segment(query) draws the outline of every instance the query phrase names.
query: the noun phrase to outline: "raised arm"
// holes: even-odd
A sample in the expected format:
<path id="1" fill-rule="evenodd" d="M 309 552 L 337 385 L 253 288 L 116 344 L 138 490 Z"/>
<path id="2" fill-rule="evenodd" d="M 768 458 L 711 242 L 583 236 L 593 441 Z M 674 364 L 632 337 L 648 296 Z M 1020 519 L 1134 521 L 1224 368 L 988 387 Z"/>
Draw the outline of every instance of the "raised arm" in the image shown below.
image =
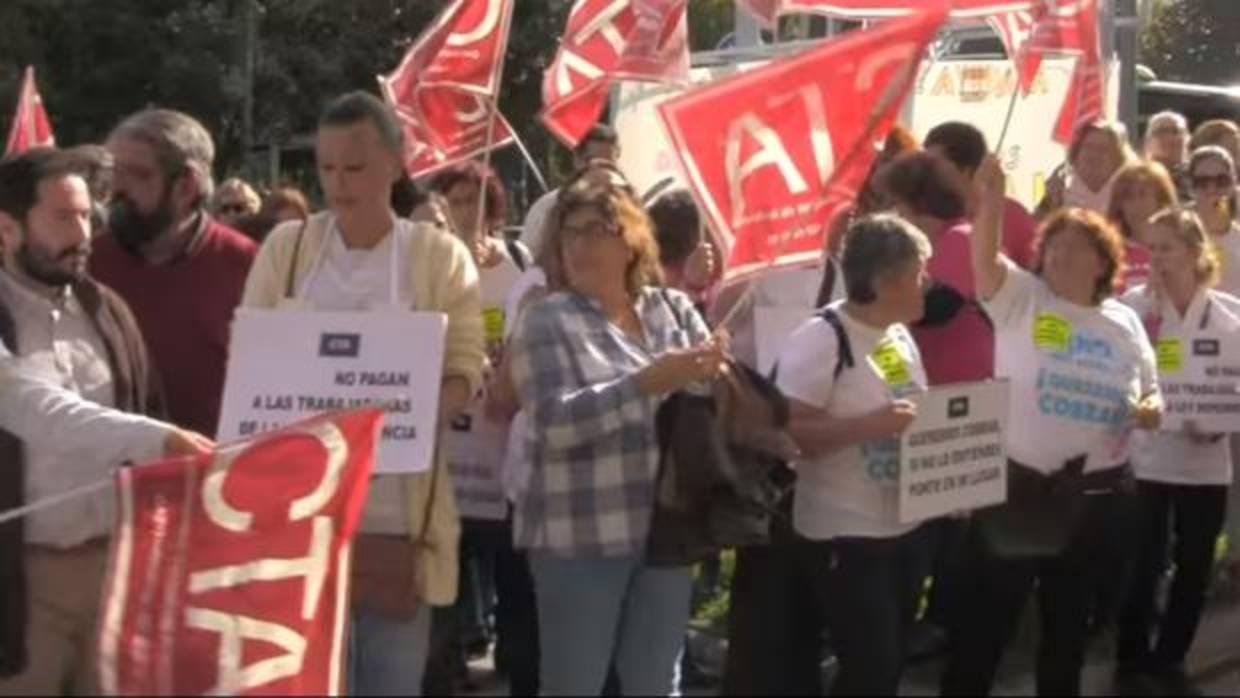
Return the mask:
<path id="1" fill-rule="evenodd" d="M 974 184 L 978 205 L 975 215 L 973 233 L 971 239 L 971 256 L 977 295 L 984 300 L 989 300 L 997 294 L 1006 280 L 1007 267 L 1001 253 L 1003 219 L 1005 206 L 1005 176 L 998 159 L 990 154 L 983 162 L 974 177 Z"/>

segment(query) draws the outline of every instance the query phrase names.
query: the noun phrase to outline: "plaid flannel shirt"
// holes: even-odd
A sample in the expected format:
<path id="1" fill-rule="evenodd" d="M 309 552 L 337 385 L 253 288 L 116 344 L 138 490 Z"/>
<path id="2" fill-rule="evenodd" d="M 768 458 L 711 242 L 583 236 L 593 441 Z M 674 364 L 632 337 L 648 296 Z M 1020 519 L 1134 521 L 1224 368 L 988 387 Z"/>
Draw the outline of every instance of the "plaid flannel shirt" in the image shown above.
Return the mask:
<path id="1" fill-rule="evenodd" d="M 660 400 L 640 394 L 636 374 L 666 351 L 691 347 L 706 341 L 711 335 L 686 294 L 647 287 L 634 305 L 645 329 L 647 345 L 643 346 L 609 323 L 597 304 L 576 293 L 559 292 L 528 308 L 510 345 L 513 375 L 523 409 L 530 415 L 529 448 L 532 470 L 529 486 L 515 508 L 514 534 L 516 547 L 572 556 L 618 556 L 644 552 L 653 512 L 659 452 L 654 419 Z"/>

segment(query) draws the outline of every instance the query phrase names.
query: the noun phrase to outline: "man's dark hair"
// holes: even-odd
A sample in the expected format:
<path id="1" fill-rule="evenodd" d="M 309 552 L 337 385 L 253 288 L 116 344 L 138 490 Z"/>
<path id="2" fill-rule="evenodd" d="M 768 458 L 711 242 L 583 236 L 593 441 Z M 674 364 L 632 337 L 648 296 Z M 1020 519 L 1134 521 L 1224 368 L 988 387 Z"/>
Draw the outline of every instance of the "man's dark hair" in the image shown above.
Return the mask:
<path id="1" fill-rule="evenodd" d="M 428 197 L 411 178 L 406 175 L 398 179 L 393 185 L 390 198 L 390 205 L 396 215 L 400 218 L 409 218 L 416 209 L 426 201 Z"/>
<path id="2" fill-rule="evenodd" d="M 933 147 L 941 148 L 942 154 L 960 169 L 971 174 L 979 168 L 988 151 L 986 140 L 982 132 L 971 124 L 960 122 L 946 122 L 935 127 L 925 136 L 924 146 L 927 150 Z"/>
<path id="3" fill-rule="evenodd" d="M 700 213 L 690 193 L 682 188 L 662 194 L 648 209 L 648 213 L 654 225 L 654 232 L 660 251 L 660 261 L 664 266 L 675 267 L 684 264 L 701 243 L 702 234 Z"/>
<path id="4" fill-rule="evenodd" d="M 574 154 L 580 157 L 584 156 L 588 147 L 592 144 L 597 143 L 614 147 L 618 147 L 619 143 L 618 133 L 615 129 L 608 125 L 599 123 L 590 128 L 590 129 L 574 150 Z"/>
<path id="5" fill-rule="evenodd" d="M 931 216 L 940 220 L 953 221 L 966 215 L 966 192 L 964 179 L 943 157 L 927 152 L 916 152 L 901 156 L 883 168 L 878 174 L 880 189 L 893 201 L 903 204 L 917 214 Z"/>
<path id="6" fill-rule="evenodd" d="M 32 149 L 0 161 L 0 211 L 21 222 L 25 222 L 29 213 L 38 204 L 38 188 L 41 181 L 72 175 L 86 177 L 82 161 L 56 148 L 44 147 Z"/>
<path id="7" fill-rule="evenodd" d="M 318 124 L 319 128 L 351 126 L 366 120 L 374 125 L 386 147 L 403 159 L 404 145 L 404 135 L 396 116 L 384 102 L 372 94 L 361 91 L 354 91 L 337 98 L 328 105 L 321 115 Z"/>

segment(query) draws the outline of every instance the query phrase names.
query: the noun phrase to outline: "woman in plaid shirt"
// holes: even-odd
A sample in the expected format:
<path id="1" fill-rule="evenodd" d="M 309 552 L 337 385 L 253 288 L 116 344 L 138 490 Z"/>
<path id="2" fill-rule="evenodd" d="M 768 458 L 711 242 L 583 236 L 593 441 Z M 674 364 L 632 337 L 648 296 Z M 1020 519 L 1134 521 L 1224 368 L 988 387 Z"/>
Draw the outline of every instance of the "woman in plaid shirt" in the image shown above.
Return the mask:
<path id="1" fill-rule="evenodd" d="M 528 550 L 538 599 L 544 695 L 598 695 L 613 660 L 626 695 L 667 695 L 675 690 L 674 670 L 690 608 L 691 568 L 649 568 L 643 558 L 653 510 L 658 454 L 654 417 L 661 400 L 673 392 L 713 379 L 723 366 L 726 342 L 713 338 L 686 295 L 661 289 L 658 252 L 647 217 L 629 190 L 583 177 L 562 191 L 547 224 L 543 262 L 553 294 L 527 309 L 511 344 L 513 376 L 522 407 L 530 416 L 532 477 L 514 515 L 515 544 Z"/>

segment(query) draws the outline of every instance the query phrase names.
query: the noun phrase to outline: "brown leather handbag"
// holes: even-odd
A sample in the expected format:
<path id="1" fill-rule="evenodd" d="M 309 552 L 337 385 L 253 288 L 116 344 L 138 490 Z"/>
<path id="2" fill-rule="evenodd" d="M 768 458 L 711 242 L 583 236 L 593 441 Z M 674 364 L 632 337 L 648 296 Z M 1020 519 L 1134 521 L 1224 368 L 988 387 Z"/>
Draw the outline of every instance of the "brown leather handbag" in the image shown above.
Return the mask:
<path id="1" fill-rule="evenodd" d="M 431 488 L 421 531 L 416 540 L 404 535 L 360 534 L 355 537 L 351 576 L 351 609 L 397 621 L 412 621 L 421 605 L 416 582 L 416 563 L 418 549 L 426 545 L 433 510 L 438 499 L 437 488 L 441 468 L 436 457 L 431 474 Z"/>

